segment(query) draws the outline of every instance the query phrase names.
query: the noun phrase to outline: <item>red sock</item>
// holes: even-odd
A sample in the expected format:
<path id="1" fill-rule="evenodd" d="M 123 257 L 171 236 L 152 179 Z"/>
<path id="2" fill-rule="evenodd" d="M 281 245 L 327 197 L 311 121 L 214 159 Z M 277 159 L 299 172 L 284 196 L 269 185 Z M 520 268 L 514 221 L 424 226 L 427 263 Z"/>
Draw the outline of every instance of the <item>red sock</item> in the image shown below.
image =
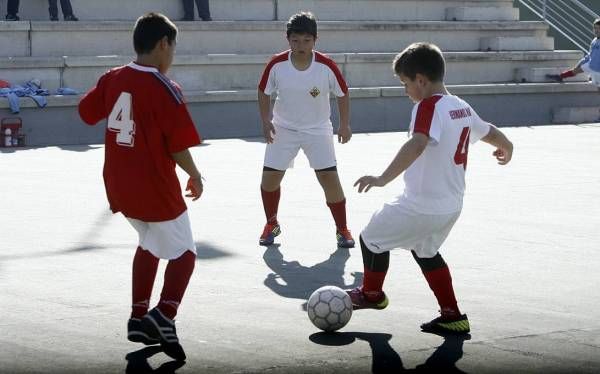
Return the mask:
<path id="1" fill-rule="evenodd" d="M 383 293 L 382 288 L 387 272 L 376 272 L 369 270 L 365 268 L 364 271 L 363 285 L 362 289 L 365 296 L 369 301 L 379 301 Z"/>
<path id="2" fill-rule="evenodd" d="M 423 272 L 423 273 L 427 281 L 437 300 L 441 310 L 441 314 L 444 316 L 455 317 L 460 316 L 460 313 L 454 293 L 452 283 L 452 279 L 447 265 L 442 267 L 431 271 Z"/>
<path id="3" fill-rule="evenodd" d="M 345 204 L 346 202 L 345 198 L 339 202 L 331 203 L 327 202 L 327 204 L 330 209 L 338 230 L 347 230 L 346 213 L 346 208 Z"/>
<path id="4" fill-rule="evenodd" d="M 165 271 L 164 283 L 158 308 L 166 317 L 172 320 L 176 316 L 178 307 L 183 297 L 193 271 L 196 257 L 194 253 L 190 251 L 186 251 L 183 255 L 176 259 L 169 261 Z"/>
<path id="5" fill-rule="evenodd" d="M 575 72 L 572 70 L 566 70 L 560 74 L 561 79 L 563 79 L 576 76 Z"/>
<path id="6" fill-rule="evenodd" d="M 261 192 L 264 210 L 267 221 L 267 223 L 272 224 L 278 224 L 277 217 L 278 206 L 280 198 L 280 193 L 281 189 L 277 187 L 277 190 L 273 191 L 266 191 L 261 186 Z"/>
<path id="7" fill-rule="evenodd" d="M 132 280 L 132 307 L 131 318 L 141 318 L 147 313 L 150 299 L 159 261 L 157 257 L 153 256 L 151 252 L 138 247 L 133 261 Z"/>

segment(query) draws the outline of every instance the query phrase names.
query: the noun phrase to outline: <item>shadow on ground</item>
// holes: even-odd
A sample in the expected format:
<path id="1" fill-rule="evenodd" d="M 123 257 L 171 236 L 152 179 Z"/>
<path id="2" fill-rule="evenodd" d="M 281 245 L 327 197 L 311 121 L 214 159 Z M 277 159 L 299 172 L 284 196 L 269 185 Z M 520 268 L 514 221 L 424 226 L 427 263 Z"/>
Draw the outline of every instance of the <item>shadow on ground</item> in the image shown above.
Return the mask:
<path id="1" fill-rule="evenodd" d="M 460 336 L 450 335 L 440 336 L 445 340 L 423 364 L 418 365 L 413 369 L 405 369 L 400 356 L 393 348 L 390 344 L 392 334 L 376 333 L 348 332 L 332 333 L 320 332 L 309 335 L 309 340 L 316 344 L 328 346 L 341 346 L 350 344 L 357 340 L 362 340 L 368 343 L 372 352 L 372 362 L 371 369 L 372 373 L 390 373 L 411 372 L 432 373 L 430 372 L 449 373 L 465 373 L 456 367 L 456 363 L 463 357 L 463 347 L 464 341 L 470 339 L 470 335 Z"/>
<path id="2" fill-rule="evenodd" d="M 127 362 L 126 370 L 124 371 L 128 374 L 149 373 L 160 373 L 164 374 L 173 373 L 178 369 L 185 365 L 185 361 L 179 361 L 173 360 L 162 364 L 156 369 L 152 368 L 148 361 L 149 358 L 163 350 L 159 346 L 150 346 L 128 353 L 125 358 Z"/>
<path id="3" fill-rule="evenodd" d="M 216 259 L 220 258 L 233 256 L 233 254 L 214 244 L 209 242 L 195 242 L 195 245 L 197 253 L 197 260 L 207 260 Z"/>
<path id="4" fill-rule="evenodd" d="M 268 274 L 264 282 L 264 284 L 276 294 L 288 298 L 293 298 L 303 300 L 302 310 L 306 310 L 306 302 L 314 290 L 325 285 L 332 285 L 344 289 L 357 287 L 362 284 L 362 280 L 363 274 L 360 272 L 352 273 L 353 279 L 352 283 L 346 284 L 344 277 L 344 273 L 345 265 L 350 256 L 350 251 L 346 248 L 339 248 L 324 261 L 310 267 L 301 265 L 298 261 L 286 261 L 279 249 L 279 244 L 268 246 L 263 256 L 266 265 L 274 272 Z"/>

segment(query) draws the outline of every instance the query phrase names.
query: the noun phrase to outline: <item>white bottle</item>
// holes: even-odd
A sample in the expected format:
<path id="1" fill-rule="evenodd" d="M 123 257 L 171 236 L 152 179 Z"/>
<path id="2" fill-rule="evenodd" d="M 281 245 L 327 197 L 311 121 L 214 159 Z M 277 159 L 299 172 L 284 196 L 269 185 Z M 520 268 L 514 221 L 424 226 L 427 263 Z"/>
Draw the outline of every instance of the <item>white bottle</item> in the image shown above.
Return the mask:
<path id="1" fill-rule="evenodd" d="M 10 128 L 6 128 L 4 134 L 4 146 L 7 147 L 11 147 L 12 145 L 12 137 L 11 135 L 12 133 Z"/>

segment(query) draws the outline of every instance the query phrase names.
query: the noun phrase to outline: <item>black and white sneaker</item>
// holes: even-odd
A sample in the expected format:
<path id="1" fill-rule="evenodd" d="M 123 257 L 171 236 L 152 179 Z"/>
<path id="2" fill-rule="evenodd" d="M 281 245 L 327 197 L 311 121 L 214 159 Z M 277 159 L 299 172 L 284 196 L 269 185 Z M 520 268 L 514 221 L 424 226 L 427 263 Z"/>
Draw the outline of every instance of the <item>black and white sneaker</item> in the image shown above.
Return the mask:
<path id="1" fill-rule="evenodd" d="M 127 336 L 129 341 L 149 345 L 159 344 L 160 343 L 159 339 L 150 337 L 142 328 L 141 324 L 141 320 L 136 318 L 130 318 L 127 325 L 127 330 L 128 334 Z"/>
<path id="2" fill-rule="evenodd" d="M 442 316 L 435 318 L 431 321 L 423 324 L 420 326 L 423 332 L 462 335 L 470 333 L 470 326 L 468 318 L 466 314 L 463 314 L 456 317 L 446 317 Z"/>
<path id="3" fill-rule="evenodd" d="M 161 347 L 166 354 L 174 359 L 182 361 L 186 360 L 186 355 L 182 347 L 179 343 L 174 322 L 162 314 L 158 308 L 153 308 L 142 318 L 141 323 L 142 329 L 149 337 L 159 339 Z"/>

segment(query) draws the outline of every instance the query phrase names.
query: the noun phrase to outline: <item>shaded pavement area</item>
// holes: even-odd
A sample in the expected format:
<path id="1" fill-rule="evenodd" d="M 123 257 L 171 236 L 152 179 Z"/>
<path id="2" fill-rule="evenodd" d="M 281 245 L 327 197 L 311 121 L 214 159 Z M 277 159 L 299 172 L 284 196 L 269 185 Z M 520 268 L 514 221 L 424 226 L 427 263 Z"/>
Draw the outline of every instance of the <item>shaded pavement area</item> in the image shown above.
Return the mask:
<path id="1" fill-rule="evenodd" d="M 600 125 L 564 126 L 504 128 L 516 147 L 513 162 L 504 168 L 495 164 L 490 147 L 482 143 L 470 147 L 464 210 L 442 250 L 452 273 L 459 305 L 472 322 L 470 337 L 445 337 L 422 333 L 418 325 L 436 316 L 437 304 L 411 255 L 402 250 L 394 251 L 384 288 L 391 301 L 388 309 L 356 311 L 348 325 L 335 335 L 318 332 L 305 313 L 305 301 L 313 290 L 329 283 L 346 289 L 361 283 L 363 270 L 360 249 L 337 249 L 333 221 L 315 176 L 301 153 L 283 181 L 279 216 L 283 233 L 269 249 L 257 245 L 264 220 L 259 188 L 264 146 L 260 139 L 211 140 L 191 151 L 206 179 L 204 197 L 188 205 L 199 256 L 196 269 L 178 315 L 178 333 L 188 356 L 187 362 L 173 362 L 157 347 L 142 347 L 126 340 L 126 323 L 129 311 L 131 264 L 137 241 L 136 234 L 122 216 L 108 213 L 101 175 L 104 152 L 103 146 L 26 148 L 0 151 L 0 233 L 0 373 L 296 373 L 443 372 L 490 373 L 500 372 L 587 373 L 600 372 L 600 271 L 600 163 Z M 356 134 L 348 145 L 336 145 L 340 175 L 347 199 L 349 227 L 357 238 L 373 211 L 402 191 L 402 179 L 360 195 L 351 186 L 360 175 L 381 173 L 406 139 L 406 133 Z M 157 301 L 165 263 L 160 266 L 153 297 Z"/>

